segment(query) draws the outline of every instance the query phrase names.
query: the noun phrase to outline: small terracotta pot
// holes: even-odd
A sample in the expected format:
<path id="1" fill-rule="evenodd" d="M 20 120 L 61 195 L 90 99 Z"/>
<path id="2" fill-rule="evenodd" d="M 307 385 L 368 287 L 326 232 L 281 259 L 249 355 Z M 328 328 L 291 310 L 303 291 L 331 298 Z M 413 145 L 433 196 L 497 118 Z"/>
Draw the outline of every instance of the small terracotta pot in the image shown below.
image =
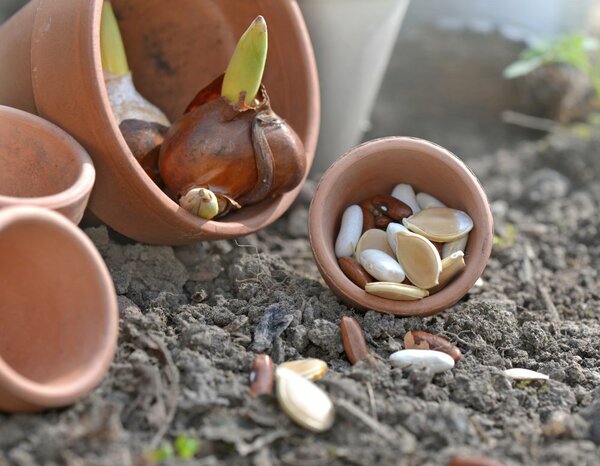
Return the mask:
<path id="1" fill-rule="evenodd" d="M 32 411 L 68 405 L 90 392 L 100 381 L 109 367 L 116 347 L 118 328 L 118 309 L 112 280 L 101 257 L 85 234 L 61 215 L 46 209 L 35 207 L 9 207 L 0 211 L 0 280 L 2 287 L 2 298 L 0 302 L 0 410 L 13 412 Z"/>
<path id="2" fill-rule="evenodd" d="M 299 193 L 300 186 L 285 195 L 240 210 L 218 221 L 204 221 L 183 210 L 152 182 L 134 158 L 121 135 L 108 101 L 101 68 L 99 32 L 102 0 L 34 0 L 0 29 L 0 102 L 32 110 L 68 131 L 88 150 L 96 166 L 97 182 L 88 206 L 101 220 L 125 235 L 143 242 L 165 244 L 182 244 L 194 241 L 236 237 L 254 232 L 270 224 L 283 214 Z M 250 0 L 177 0 L 177 6 L 163 0 L 112 0 L 123 35 L 136 86 L 141 93 L 164 110 L 172 121 L 179 116 L 198 91 L 224 71 L 238 38 L 257 15 L 262 14 L 268 22 L 271 41 L 265 81 L 275 111 L 289 122 L 301 138 L 307 151 L 307 173 L 314 156 L 319 124 L 319 99 L 317 74 L 311 43 L 296 1 Z"/>
<path id="3" fill-rule="evenodd" d="M 70 136 L 54 125 L 40 118 L 25 112 L 8 107 L 0 106 L 0 176 L 0 208 L 18 205 L 34 205 L 51 209 L 60 212 L 76 224 L 81 220 L 94 183 L 95 173 L 92 162 L 86 151 Z"/>
<path id="4" fill-rule="evenodd" d="M 463 162 L 447 150 L 433 143 L 418 139 L 403 137 L 391 137 L 371 141 L 354 148 L 336 161 L 324 174 L 317 188 L 310 208 L 309 221 L 310 242 L 318 268 L 329 287 L 343 300 L 351 306 L 365 310 L 371 310 L 403 316 L 425 316 L 437 313 L 451 306 L 466 294 L 483 272 L 491 253 L 493 236 L 493 220 L 486 195 L 477 179 Z M 348 279 L 338 265 L 334 250 L 334 246 L 343 212 L 349 206 L 377 194 L 390 193 L 395 185 L 401 183 L 410 183 L 415 190 L 429 193 L 450 207 L 465 211 L 473 219 L 475 227 L 470 234 L 465 256 L 466 267 L 461 274 L 441 291 L 419 301 L 393 301 L 368 294 Z"/>

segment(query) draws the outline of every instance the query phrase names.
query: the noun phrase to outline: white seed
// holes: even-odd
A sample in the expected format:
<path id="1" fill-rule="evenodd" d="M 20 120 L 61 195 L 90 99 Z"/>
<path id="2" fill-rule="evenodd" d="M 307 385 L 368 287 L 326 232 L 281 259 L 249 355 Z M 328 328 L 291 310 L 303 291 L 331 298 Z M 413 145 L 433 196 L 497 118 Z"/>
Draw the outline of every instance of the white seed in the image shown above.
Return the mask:
<path id="1" fill-rule="evenodd" d="M 416 195 L 416 199 L 419 206 L 422 210 L 435 207 L 446 207 L 446 205 L 431 195 L 427 193 L 421 192 Z"/>
<path id="2" fill-rule="evenodd" d="M 396 238 L 396 234 L 401 231 L 408 231 L 408 229 L 403 225 L 399 223 L 392 223 L 394 222 L 388 224 L 386 231 L 387 239 L 392 251 L 393 251 L 395 257 L 395 253 L 397 245 Z"/>
<path id="3" fill-rule="evenodd" d="M 434 374 L 453 369 L 455 362 L 453 358 L 447 354 L 439 351 L 420 349 L 407 349 L 394 352 L 389 358 L 393 366 L 404 368 L 429 368 Z"/>
<path id="4" fill-rule="evenodd" d="M 395 254 L 389 245 L 386 232 L 378 229 L 371 229 L 364 232 L 360 238 L 355 250 L 355 257 L 358 261 L 361 253 L 366 250 L 371 249 L 379 250 L 389 255 L 390 257 L 395 258 Z"/>
<path id="5" fill-rule="evenodd" d="M 397 248 L 396 253 L 399 262 L 409 280 L 416 286 L 423 289 L 429 289 L 435 287 L 439 282 L 439 277 L 442 270 L 442 262 L 437 249 L 428 239 L 423 236 L 407 231 L 396 233 Z"/>
<path id="6" fill-rule="evenodd" d="M 384 298 L 401 301 L 412 301 L 421 299 L 427 297 L 430 293 L 427 291 L 411 285 L 391 282 L 371 282 L 366 285 L 365 290 L 367 293 Z"/>
<path id="7" fill-rule="evenodd" d="M 284 362 L 277 367 L 288 369 L 307 379 L 314 381 L 319 380 L 327 374 L 328 370 L 327 363 L 319 359 L 313 358 L 306 359 L 303 359 Z"/>
<path id="8" fill-rule="evenodd" d="M 335 411 L 332 401 L 326 393 L 311 381 L 306 379 L 292 371 L 285 368 L 279 367 L 276 371 L 276 395 L 281 408 L 292 420 L 302 427 L 315 432 L 322 432 L 328 430 L 333 424 Z"/>
<path id="9" fill-rule="evenodd" d="M 464 252 L 469 238 L 469 234 L 450 242 L 443 244 L 442 251 L 442 258 L 448 257 L 454 253 L 458 251 Z"/>
<path id="10" fill-rule="evenodd" d="M 403 219 L 403 223 L 409 230 L 422 235 L 432 241 L 441 242 L 451 242 L 467 234 L 473 227 L 473 223 L 471 218 L 466 213 L 459 210 L 448 208 L 435 207 L 423 210 L 410 217 Z"/>
<path id="11" fill-rule="evenodd" d="M 504 374 L 508 377 L 514 380 L 548 380 L 549 376 L 538 372 L 526 369 L 520 368 L 513 368 L 504 371 Z"/>
<path id="12" fill-rule="evenodd" d="M 409 206 L 412 210 L 414 214 L 421 210 L 416 199 L 414 190 L 411 185 L 407 184 L 399 184 L 394 187 L 391 196 L 400 200 Z"/>
<path id="13" fill-rule="evenodd" d="M 344 211 L 341 222 L 340 228 L 335 245 L 335 253 L 337 258 L 352 256 L 362 233 L 363 217 L 362 209 L 357 205 L 351 205 Z"/>
<path id="14" fill-rule="evenodd" d="M 463 270 L 466 266 L 464 259 L 464 254 L 462 251 L 458 251 L 450 256 L 442 260 L 442 270 L 439 277 L 439 285 L 429 291 L 433 293 L 437 292 L 444 287 L 457 275 Z"/>
<path id="15" fill-rule="evenodd" d="M 405 278 L 405 272 L 397 261 L 389 255 L 379 250 L 373 249 L 367 249 L 362 252 L 359 259 L 360 264 L 364 267 L 369 274 L 378 280 L 386 282 L 394 282 L 401 283 Z"/>

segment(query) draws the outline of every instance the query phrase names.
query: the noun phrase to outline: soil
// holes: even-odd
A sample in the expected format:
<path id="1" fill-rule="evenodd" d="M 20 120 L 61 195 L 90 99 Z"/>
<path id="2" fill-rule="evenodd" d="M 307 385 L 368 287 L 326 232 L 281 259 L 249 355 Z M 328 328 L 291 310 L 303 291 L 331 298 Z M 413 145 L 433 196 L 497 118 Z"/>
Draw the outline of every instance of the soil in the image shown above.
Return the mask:
<path id="1" fill-rule="evenodd" d="M 121 329 L 118 353 L 107 377 L 96 391 L 70 408 L 31 415 L 0 415 L 0 465 L 132 465 L 145 463 L 150 452 L 168 445 L 180 434 L 200 440 L 200 450 L 190 461 L 172 457 L 167 464 L 313 465 L 330 464 L 391 465 L 444 465 L 456 454 L 482 454 L 508 465 L 598 465 L 600 461 L 600 291 L 597 268 L 600 263 L 600 157 L 600 139 L 582 139 L 558 133 L 540 141 L 469 161 L 489 194 L 496 220 L 496 244 L 482 283 L 448 311 L 430 318 L 401 318 L 349 309 L 326 288 L 314 265 L 307 236 L 307 210 L 314 183 L 309 182 L 292 210 L 270 229 L 236 241 L 207 242 L 185 247 L 156 247 L 132 243 L 103 227 L 86 229 L 111 269 L 119 296 Z M 329 393 L 336 406 L 336 422 L 330 431 L 317 435 L 295 426 L 269 397 L 251 400 L 248 395 L 248 370 L 258 350 L 271 354 L 276 362 L 304 357 L 318 357 L 329 363 L 330 373 L 317 383 Z M 387 364 L 389 353 L 402 348 L 404 332 L 418 329 L 445 336 L 458 344 L 464 355 L 453 371 L 434 376 L 426 370 L 402 371 Z M 359 319 L 375 359 L 351 366 L 343 353 L 338 323 L 345 314 Z M 522 367 L 549 374 L 550 382 L 513 383 L 502 374 L 503 368 Z"/>

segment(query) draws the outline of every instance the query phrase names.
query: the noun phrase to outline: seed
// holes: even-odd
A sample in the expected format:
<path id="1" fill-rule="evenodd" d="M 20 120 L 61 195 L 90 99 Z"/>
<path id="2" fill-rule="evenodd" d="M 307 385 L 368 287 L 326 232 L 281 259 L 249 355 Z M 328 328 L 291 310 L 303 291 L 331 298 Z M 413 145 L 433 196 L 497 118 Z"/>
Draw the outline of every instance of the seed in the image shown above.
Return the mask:
<path id="1" fill-rule="evenodd" d="M 343 257 L 338 259 L 338 263 L 343 272 L 351 281 L 362 289 L 365 289 L 366 284 L 373 281 L 373 279 L 363 267 L 354 259 L 350 257 Z"/>
<path id="2" fill-rule="evenodd" d="M 400 200 L 388 195 L 378 195 L 372 197 L 370 200 L 375 207 L 386 216 L 395 221 L 399 221 L 412 215 L 413 211 L 408 205 Z"/>
<path id="3" fill-rule="evenodd" d="M 433 294 L 443 288 L 457 275 L 466 267 L 464 259 L 464 253 L 461 251 L 457 251 L 450 256 L 442 260 L 442 270 L 439 277 L 439 284 L 430 290 Z"/>
<path id="4" fill-rule="evenodd" d="M 447 206 L 436 198 L 427 193 L 421 192 L 416 195 L 416 199 L 419 206 L 422 210 L 435 207 L 445 207 Z"/>
<path id="5" fill-rule="evenodd" d="M 316 381 L 324 377 L 328 371 L 327 363 L 319 359 L 311 358 L 307 359 L 303 359 L 285 362 L 279 365 L 278 367 L 288 369 L 309 380 Z"/>
<path id="6" fill-rule="evenodd" d="M 361 208 L 357 205 L 350 205 L 344 212 L 342 217 L 340 229 L 336 240 L 335 249 L 335 253 L 338 258 L 343 257 L 352 256 L 362 233 L 363 219 L 363 214 Z"/>
<path id="7" fill-rule="evenodd" d="M 249 375 L 250 389 L 250 398 L 256 398 L 261 395 L 271 395 L 273 391 L 274 373 L 274 365 L 270 356 L 264 354 L 260 354 L 256 356 Z"/>
<path id="8" fill-rule="evenodd" d="M 454 359 L 447 354 L 439 351 L 420 349 L 407 349 L 394 352 L 389 359 L 394 366 L 402 368 L 429 368 L 434 374 L 449 370 L 453 368 L 455 363 Z"/>
<path id="9" fill-rule="evenodd" d="M 351 317 L 343 316 L 340 323 L 343 346 L 348 359 L 352 364 L 356 364 L 357 362 L 366 358 L 369 353 L 363 330 L 357 320 Z"/>
<path id="10" fill-rule="evenodd" d="M 464 252 L 468 241 L 469 236 L 468 234 L 451 242 L 445 243 L 443 244 L 442 255 L 442 259 L 448 257 L 454 253 L 458 251 Z"/>
<path id="11" fill-rule="evenodd" d="M 377 228 L 385 228 L 390 221 L 391 223 L 391 219 L 386 215 L 377 207 L 373 203 L 370 198 L 366 200 L 361 202 L 360 205 L 364 215 L 368 214 L 373 220 L 372 225 Z M 371 226 L 370 219 L 367 223 L 367 226 Z M 363 231 L 367 231 L 366 230 L 363 224 Z"/>
<path id="12" fill-rule="evenodd" d="M 386 232 L 388 243 L 393 251 L 396 251 L 397 245 L 396 234 L 401 231 L 408 231 L 406 227 L 399 223 L 390 223 L 387 227 Z"/>
<path id="13" fill-rule="evenodd" d="M 374 282 L 366 284 L 365 291 L 368 293 L 384 298 L 402 301 L 418 300 L 426 297 L 430 294 L 427 290 L 421 289 L 415 286 L 392 282 Z"/>
<path id="14" fill-rule="evenodd" d="M 375 219 L 373 215 L 366 206 L 361 203 L 360 205 L 363 215 L 363 222 L 362 231 L 363 233 L 367 231 L 368 230 L 375 228 Z"/>
<path id="15" fill-rule="evenodd" d="M 548 380 L 549 376 L 538 372 L 526 369 L 520 368 L 511 368 L 513 369 L 508 369 L 504 371 L 505 375 L 514 380 Z"/>
<path id="16" fill-rule="evenodd" d="M 386 229 L 388 225 L 392 222 L 392 219 L 386 216 L 382 215 L 382 216 L 375 217 L 374 223 L 376 228 L 381 229 Z"/>
<path id="17" fill-rule="evenodd" d="M 387 254 L 394 259 L 395 254 L 389 245 L 387 238 L 386 232 L 378 229 L 369 229 L 360 238 L 355 251 L 355 258 L 359 259 L 361 254 L 364 250 L 371 249 L 379 250 Z"/>
<path id="18" fill-rule="evenodd" d="M 420 235 L 407 231 L 396 233 L 397 248 L 396 251 L 398 260 L 409 280 L 416 286 L 420 288 L 427 289 L 434 287 L 438 284 L 439 275 L 442 269 L 442 263 L 438 252 L 434 245 L 426 238 Z"/>
<path id="19" fill-rule="evenodd" d="M 421 331 L 408 331 L 404 338 L 404 344 L 406 349 L 427 349 L 436 351 L 440 351 L 449 355 L 457 362 L 462 358 L 462 354 L 459 348 L 451 343 L 443 337 L 425 332 Z"/>
<path id="20" fill-rule="evenodd" d="M 435 207 L 421 211 L 410 217 L 403 220 L 403 224 L 410 230 L 414 232 L 422 235 L 432 241 L 445 242 L 451 242 L 467 234 L 473 227 L 473 223 L 470 217 L 465 213 L 459 210 L 449 208 Z"/>
<path id="21" fill-rule="evenodd" d="M 318 433 L 328 430 L 333 424 L 334 418 L 334 406 L 328 395 L 315 384 L 292 371 L 285 368 L 281 367 L 276 370 L 276 378 L 277 382 L 276 389 L 277 398 L 281 408 L 292 420 L 302 427 Z"/>
<path id="22" fill-rule="evenodd" d="M 414 190 L 411 185 L 407 184 L 399 184 L 394 187 L 391 196 L 403 202 L 409 206 L 414 214 L 415 214 L 421 210 L 416 199 Z"/>
<path id="23" fill-rule="evenodd" d="M 503 466 L 502 464 L 490 458 L 483 456 L 455 456 L 450 460 L 449 466 Z"/>
<path id="24" fill-rule="evenodd" d="M 394 282 L 401 283 L 405 278 L 405 273 L 399 263 L 389 255 L 379 250 L 373 249 L 367 249 L 361 253 L 359 262 L 366 270 L 369 274 L 378 280 L 386 282 Z M 365 290 L 369 285 L 369 284 L 365 285 Z"/>

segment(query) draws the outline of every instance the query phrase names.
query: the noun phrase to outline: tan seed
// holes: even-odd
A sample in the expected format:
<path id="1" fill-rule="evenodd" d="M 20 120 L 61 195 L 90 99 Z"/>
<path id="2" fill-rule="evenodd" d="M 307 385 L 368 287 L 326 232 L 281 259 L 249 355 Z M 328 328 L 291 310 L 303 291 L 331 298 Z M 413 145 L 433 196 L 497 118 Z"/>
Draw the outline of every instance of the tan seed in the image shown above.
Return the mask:
<path id="1" fill-rule="evenodd" d="M 286 368 L 307 379 L 314 381 L 316 381 L 324 377 L 328 371 L 327 363 L 321 360 L 313 358 L 303 359 L 284 362 L 277 367 L 282 368 Z"/>
<path id="2" fill-rule="evenodd" d="M 454 456 L 451 460 L 448 466 L 503 466 L 503 464 L 497 461 L 487 457 L 478 455 L 474 456 L 462 456 Z"/>
<path id="3" fill-rule="evenodd" d="M 466 235 L 451 242 L 443 244 L 442 253 L 442 258 L 448 257 L 456 252 L 461 251 L 465 251 L 468 240 L 469 235 Z"/>
<path id="4" fill-rule="evenodd" d="M 428 291 L 415 286 L 391 282 L 374 282 L 366 284 L 365 291 L 376 296 L 394 300 L 405 301 L 419 300 L 428 296 L 429 292 Z"/>
<path id="5" fill-rule="evenodd" d="M 423 210 L 412 216 L 403 220 L 404 225 L 410 230 L 424 236 L 432 241 L 445 242 L 451 242 L 467 234 L 473 227 L 472 219 L 464 212 L 455 209 L 440 207 L 436 207 Z"/>
<path id="6" fill-rule="evenodd" d="M 442 270 L 439 277 L 439 284 L 429 291 L 433 293 L 437 292 L 443 288 L 463 270 L 466 266 L 464 259 L 464 253 L 461 251 L 457 251 L 450 256 L 442 260 Z"/>
<path id="7" fill-rule="evenodd" d="M 352 364 L 356 364 L 357 362 L 366 358 L 369 353 L 363 330 L 357 320 L 351 317 L 343 316 L 340 323 L 343 346 L 348 359 Z"/>
<path id="8" fill-rule="evenodd" d="M 333 425 L 335 412 L 333 404 L 328 395 L 315 384 L 292 371 L 281 367 L 276 370 L 276 392 L 278 401 L 282 410 L 295 422 L 303 428 L 319 433 L 327 430 Z"/>
<path id="9" fill-rule="evenodd" d="M 274 365 L 270 356 L 263 354 L 258 354 L 253 363 L 249 377 L 250 387 L 250 398 L 256 398 L 261 395 L 271 395 L 273 391 L 274 375 Z"/>
<path id="10" fill-rule="evenodd" d="M 427 289 L 435 287 L 438 283 L 439 276 L 442 269 L 442 263 L 437 249 L 428 239 L 420 235 L 407 231 L 401 231 L 396 234 L 396 253 L 398 260 L 404 271 L 408 279 L 416 286 L 420 288 Z"/>
<path id="11" fill-rule="evenodd" d="M 462 354 L 459 348 L 443 337 L 425 332 L 421 331 L 408 331 L 404 338 L 404 344 L 406 349 L 428 349 L 443 352 L 449 355 L 457 362 L 462 358 Z"/>
<path id="12" fill-rule="evenodd" d="M 358 261 L 363 250 L 374 249 L 379 250 L 387 254 L 393 258 L 396 256 L 389 245 L 385 231 L 377 229 L 371 229 L 363 233 L 358 242 L 355 252 L 355 257 Z"/>
<path id="13" fill-rule="evenodd" d="M 351 281 L 362 289 L 364 289 L 367 283 L 372 282 L 373 279 L 359 262 L 354 259 L 350 257 L 343 257 L 337 260 L 340 267 L 343 272 Z"/>

